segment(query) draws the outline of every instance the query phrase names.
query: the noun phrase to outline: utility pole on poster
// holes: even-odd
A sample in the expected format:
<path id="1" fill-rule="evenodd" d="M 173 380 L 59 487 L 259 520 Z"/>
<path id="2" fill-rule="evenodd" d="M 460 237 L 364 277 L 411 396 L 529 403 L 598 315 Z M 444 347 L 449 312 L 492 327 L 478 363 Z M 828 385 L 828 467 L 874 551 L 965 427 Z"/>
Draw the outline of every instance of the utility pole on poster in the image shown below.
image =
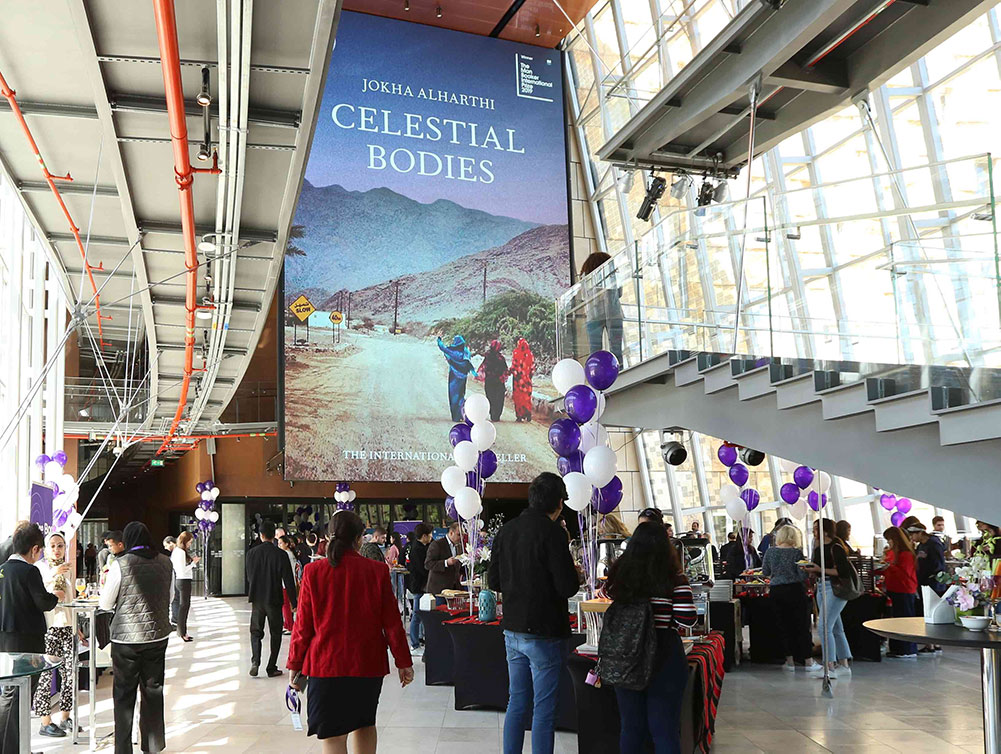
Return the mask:
<path id="1" fill-rule="evenodd" d="M 346 329 L 350 329 L 351 315 L 351 293 L 349 290 L 347 293 L 347 302 L 345 315 Z"/>
<path id="2" fill-rule="evenodd" d="M 398 315 L 399 293 L 399 280 L 394 281 L 394 312 L 392 334 L 396 335 L 398 328 Z"/>
<path id="3" fill-rule="evenodd" d="M 487 262 L 485 259 L 483 262 L 483 269 L 482 292 L 482 301 L 485 306 L 487 298 Z"/>

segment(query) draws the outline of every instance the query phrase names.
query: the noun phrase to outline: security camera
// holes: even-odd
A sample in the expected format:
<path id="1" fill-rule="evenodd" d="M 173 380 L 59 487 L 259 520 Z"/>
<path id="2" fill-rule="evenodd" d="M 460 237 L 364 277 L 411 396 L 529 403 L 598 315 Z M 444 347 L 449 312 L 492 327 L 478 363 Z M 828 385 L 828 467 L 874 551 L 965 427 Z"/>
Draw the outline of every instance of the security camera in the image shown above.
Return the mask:
<path id="1" fill-rule="evenodd" d="M 741 459 L 747 466 L 758 466 L 765 460 L 765 454 L 760 451 L 745 447 L 739 453 Z"/>
<path id="2" fill-rule="evenodd" d="M 673 466 L 681 466 L 687 459 L 688 452 L 682 443 L 676 440 L 671 440 L 662 442 L 661 447 L 662 456 L 666 464 Z"/>

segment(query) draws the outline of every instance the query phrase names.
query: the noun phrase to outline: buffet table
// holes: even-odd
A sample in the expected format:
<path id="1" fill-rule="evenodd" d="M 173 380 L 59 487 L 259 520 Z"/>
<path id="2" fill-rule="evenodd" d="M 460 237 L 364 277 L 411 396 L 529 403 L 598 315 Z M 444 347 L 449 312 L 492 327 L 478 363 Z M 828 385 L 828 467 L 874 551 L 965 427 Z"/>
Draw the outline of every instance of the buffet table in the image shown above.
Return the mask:
<path id="1" fill-rule="evenodd" d="M 422 660 L 425 665 L 425 685 L 451 685 L 453 681 L 453 671 L 454 663 L 452 642 L 442 623 L 461 614 L 457 612 L 450 612 L 444 605 L 431 610 L 420 610 L 420 614 L 425 636 L 425 649 Z"/>

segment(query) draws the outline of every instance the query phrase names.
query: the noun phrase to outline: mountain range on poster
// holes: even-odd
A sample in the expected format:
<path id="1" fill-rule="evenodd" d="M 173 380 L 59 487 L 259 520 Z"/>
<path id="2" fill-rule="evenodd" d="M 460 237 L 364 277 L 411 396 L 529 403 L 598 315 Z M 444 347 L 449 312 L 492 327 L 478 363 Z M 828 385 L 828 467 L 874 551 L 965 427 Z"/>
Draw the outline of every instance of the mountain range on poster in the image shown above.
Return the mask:
<path id="1" fill-rule="evenodd" d="M 287 296 L 305 293 L 319 310 L 336 309 L 337 294 L 350 291 L 352 317 L 370 317 L 379 324 L 392 323 L 395 281 L 400 284 L 399 320 L 428 323 L 462 315 L 481 304 L 484 266 L 488 274 L 490 296 L 510 290 L 526 290 L 550 298 L 566 285 L 566 261 L 570 251 L 567 225 L 542 225 L 468 208 L 443 198 L 425 205 L 385 187 L 353 192 L 338 185 L 315 187 L 307 181 L 304 185 L 294 223 L 302 227 L 302 238 L 295 241 L 307 256 L 287 256 L 285 270 Z"/>

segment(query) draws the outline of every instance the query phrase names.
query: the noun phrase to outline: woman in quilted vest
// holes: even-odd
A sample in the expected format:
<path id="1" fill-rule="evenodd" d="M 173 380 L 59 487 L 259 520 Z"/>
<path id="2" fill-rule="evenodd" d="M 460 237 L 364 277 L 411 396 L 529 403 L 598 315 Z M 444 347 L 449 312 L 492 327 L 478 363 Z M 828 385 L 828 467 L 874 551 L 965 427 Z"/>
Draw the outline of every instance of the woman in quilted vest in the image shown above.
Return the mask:
<path id="1" fill-rule="evenodd" d="M 150 754 L 157 754 L 165 748 L 164 704 L 163 691 L 166 648 L 172 628 L 169 619 L 169 608 L 172 568 L 170 560 L 155 548 L 148 528 L 142 522 L 131 522 L 123 532 L 124 550 L 110 566 L 100 597 L 100 608 L 116 612 L 111 623 L 111 652 L 114 678 L 113 689 L 115 733 L 115 754 L 131 754 L 133 721 L 137 687 L 142 696 L 140 717 L 141 751 Z"/>
<path id="2" fill-rule="evenodd" d="M 646 739 L 652 739 L 655 754 L 681 754 L 680 729 L 682 700 L 688 679 L 688 665 L 677 628 L 694 626 L 698 620 L 691 587 L 683 573 L 678 550 L 671 544 L 664 525 L 646 521 L 637 526 L 623 555 L 612 565 L 604 592 L 614 601 L 636 602 L 650 600 L 658 642 L 653 674 L 646 690 L 615 688 L 620 715 L 620 754 L 639 754 L 645 750 Z"/>

